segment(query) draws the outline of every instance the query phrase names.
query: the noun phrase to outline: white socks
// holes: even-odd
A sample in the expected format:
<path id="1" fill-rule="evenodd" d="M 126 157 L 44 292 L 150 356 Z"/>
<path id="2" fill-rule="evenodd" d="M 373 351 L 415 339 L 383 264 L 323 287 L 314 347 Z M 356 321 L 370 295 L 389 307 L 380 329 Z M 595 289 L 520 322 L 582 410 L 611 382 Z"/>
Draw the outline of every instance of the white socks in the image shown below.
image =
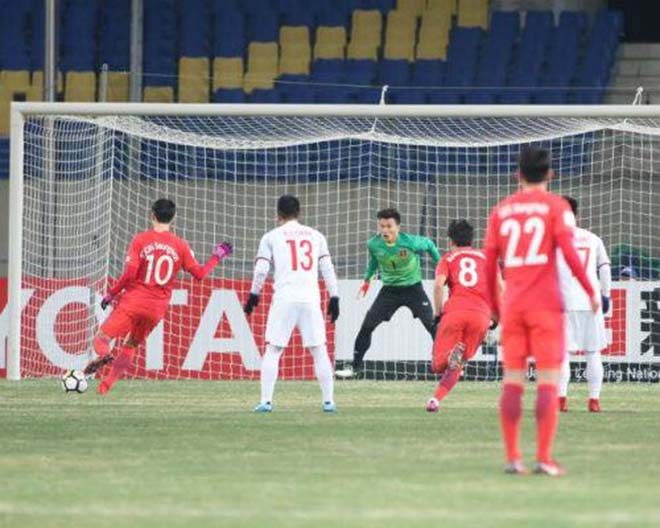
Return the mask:
<path id="1" fill-rule="evenodd" d="M 262 358 L 261 367 L 261 403 L 272 402 L 275 385 L 278 377 L 279 365 L 280 358 L 284 349 L 268 344 Z M 310 349 L 313 357 L 315 373 L 321 388 L 323 402 L 334 402 L 334 377 L 331 364 L 328 355 L 326 345 L 321 345 Z"/>
<path id="2" fill-rule="evenodd" d="M 261 367 L 261 403 L 272 402 L 275 384 L 278 377 L 279 361 L 284 349 L 268 344 L 262 358 Z"/>
<path id="3" fill-rule="evenodd" d="M 586 376 L 588 384 L 589 396 L 590 399 L 599 399 L 603 381 L 604 371 L 602 363 L 602 358 L 600 352 L 585 353 L 586 361 Z M 561 367 L 560 378 L 558 388 L 558 397 L 567 397 L 568 386 L 570 379 L 570 358 L 568 352 Z"/>
<path id="4" fill-rule="evenodd" d="M 570 379 L 570 353 L 566 352 L 561 368 L 559 381 L 558 388 L 558 397 L 567 397 L 568 386 Z"/>
<path id="5" fill-rule="evenodd" d="M 589 391 L 589 399 L 599 399 L 603 381 L 604 371 L 600 352 L 596 352 L 594 353 L 590 353 L 586 355 L 587 364 L 586 373 Z"/>
<path id="6" fill-rule="evenodd" d="M 326 346 L 325 344 L 320 346 L 310 348 L 314 361 L 315 374 L 319 382 L 322 394 L 323 402 L 334 402 L 334 377 L 331 364 L 328 355 Z"/>

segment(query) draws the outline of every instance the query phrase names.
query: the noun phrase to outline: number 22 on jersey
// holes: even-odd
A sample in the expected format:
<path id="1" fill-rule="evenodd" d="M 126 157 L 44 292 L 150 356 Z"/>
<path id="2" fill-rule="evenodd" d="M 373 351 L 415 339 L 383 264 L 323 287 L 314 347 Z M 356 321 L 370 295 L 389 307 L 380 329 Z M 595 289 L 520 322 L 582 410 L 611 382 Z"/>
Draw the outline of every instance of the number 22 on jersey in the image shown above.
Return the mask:
<path id="1" fill-rule="evenodd" d="M 522 223 L 518 220 L 514 218 L 508 218 L 500 226 L 500 235 L 504 237 L 508 237 L 504 263 L 507 268 L 512 268 L 524 266 L 541 265 L 548 263 L 548 256 L 539 252 L 545 233 L 545 223 L 540 217 L 529 217 Z M 519 255 L 519 246 L 521 246 L 521 238 L 528 241 L 526 254 L 523 256 Z"/>
<path id="2" fill-rule="evenodd" d="M 313 267 L 312 245 L 311 241 L 306 239 L 301 240 L 286 240 L 286 242 L 289 246 L 291 253 L 291 263 L 293 271 L 298 271 L 299 268 L 304 271 L 308 271 Z"/>

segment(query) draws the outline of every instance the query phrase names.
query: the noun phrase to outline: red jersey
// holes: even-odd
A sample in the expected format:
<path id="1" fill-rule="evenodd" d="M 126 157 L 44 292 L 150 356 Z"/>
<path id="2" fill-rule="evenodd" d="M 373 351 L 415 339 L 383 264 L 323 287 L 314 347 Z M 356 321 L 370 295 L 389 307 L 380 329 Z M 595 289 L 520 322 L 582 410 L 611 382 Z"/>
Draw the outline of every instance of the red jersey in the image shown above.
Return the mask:
<path id="1" fill-rule="evenodd" d="M 503 311 L 563 311 L 563 300 L 560 289 L 556 256 L 556 249 L 560 247 L 572 271 L 589 295 L 593 295 L 593 290 L 587 279 L 572 242 L 575 219 L 568 203 L 559 196 L 540 189 L 533 189 L 516 193 L 500 202 L 491 213 L 488 224 L 485 247 L 488 261 L 489 294 L 494 297 L 497 259 L 502 258 L 505 284 Z"/>
<path id="2" fill-rule="evenodd" d="M 109 291 L 112 296 L 117 295 L 124 288 L 123 303 L 128 300 L 148 303 L 159 302 L 165 305 L 169 303 L 174 280 L 181 269 L 190 273 L 197 279 L 203 279 L 219 261 L 218 257 L 212 256 L 203 268 L 196 260 L 187 242 L 169 231 L 159 232 L 152 230 L 136 234 L 128 247 L 124 274 Z"/>
<path id="3" fill-rule="evenodd" d="M 486 272 L 486 258 L 484 252 L 470 247 L 462 247 L 451 251 L 443 256 L 436 269 L 436 278 L 441 275 L 446 277 L 450 295 L 443 307 L 443 313 L 462 310 L 477 311 L 490 317 L 491 311 L 489 302 Z"/>

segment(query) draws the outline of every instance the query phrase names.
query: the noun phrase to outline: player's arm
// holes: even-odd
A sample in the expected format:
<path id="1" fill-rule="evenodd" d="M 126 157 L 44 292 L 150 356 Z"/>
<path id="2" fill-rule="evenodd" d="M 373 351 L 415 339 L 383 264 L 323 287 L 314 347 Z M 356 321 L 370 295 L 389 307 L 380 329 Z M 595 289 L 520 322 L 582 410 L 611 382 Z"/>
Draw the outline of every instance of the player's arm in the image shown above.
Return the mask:
<path id="1" fill-rule="evenodd" d="M 338 283 L 335 271 L 325 237 L 321 237 L 320 253 L 319 260 L 319 269 L 324 281 L 330 298 L 328 306 L 328 315 L 333 323 L 339 318 L 339 306 Z"/>
<path id="2" fill-rule="evenodd" d="M 597 261 L 597 267 L 602 297 L 602 305 L 603 313 L 609 312 L 611 293 L 611 266 L 610 261 L 602 240 L 599 237 L 598 242 Z"/>
<path id="3" fill-rule="evenodd" d="M 442 314 L 444 302 L 444 288 L 446 284 L 449 273 L 448 267 L 446 259 L 442 259 L 436 269 L 435 275 L 436 277 L 434 285 L 434 313 L 436 318 L 440 318 Z"/>
<path id="4" fill-rule="evenodd" d="M 559 211 L 555 218 L 554 232 L 557 243 L 561 250 L 565 260 L 569 268 L 591 300 L 592 309 L 595 313 L 600 306 L 600 299 L 595 298 L 595 293 L 583 267 L 573 242 L 573 229 L 575 222 L 572 212 L 567 209 Z"/>
<path id="5" fill-rule="evenodd" d="M 108 288 L 101 302 L 102 309 L 105 309 L 120 292 L 134 280 L 136 279 L 139 269 L 139 255 L 140 249 L 136 238 L 133 238 L 128 247 L 124 270 L 122 274 L 117 280 L 112 287 Z"/>
<path id="6" fill-rule="evenodd" d="M 210 257 L 204 265 L 201 265 L 194 256 L 188 244 L 187 243 L 184 250 L 182 266 L 184 270 L 191 274 L 195 279 L 200 280 L 204 279 L 221 261 L 233 252 L 233 248 L 231 244 L 227 242 L 216 244 Z"/>
<path id="7" fill-rule="evenodd" d="M 272 259 L 272 250 L 270 242 L 265 234 L 260 242 L 255 262 L 253 274 L 253 278 L 250 290 L 249 296 L 244 306 L 244 312 L 248 315 L 252 314 L 259 301 L 259 297 L 268 276 Z"/>
<path id="8" fill-rule="evenodd" d="M 424 237 L 425 243 L 425 249 L 431 257 L 434 265 L 437 265 L 440 259 L 440 253 L 435 243 L 429 238 Z"/>
<path id="9" fill-rule="evenodd" d="M 367 244 L 369 258 L 367 266 L 364 277 L 363 283 L 358 293 L 358 298 L 365 296 L 370 286 L 370 282 L 375 275 L 378 269 L 378 262 L 368 242 Z"/>

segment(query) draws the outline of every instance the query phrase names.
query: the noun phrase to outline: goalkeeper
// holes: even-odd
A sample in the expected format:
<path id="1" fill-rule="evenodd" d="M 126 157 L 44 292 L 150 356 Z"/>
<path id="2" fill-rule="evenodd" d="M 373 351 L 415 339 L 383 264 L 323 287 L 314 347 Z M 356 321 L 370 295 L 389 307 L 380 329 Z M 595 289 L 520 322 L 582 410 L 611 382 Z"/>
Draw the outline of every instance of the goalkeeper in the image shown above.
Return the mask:
<path id="1" fill-rule="evenodd" d="M 433 338 L 435 333 L 434 315 L 431 303 L 422 286 L 420 255 L 424 251 L 431 255 L 434 266 L 439 262 L 440 254 L 434 242 L 428 238 L 400 232 L 400 214 L 395 208 L 386 208 L 377 213 L 380 234 L 372 237 L 367 244 L 369 255 L 369 260 L 363 284 L 357 296 L 364 297 L 369 289 L 370 281 L 378 272 L 383 283 L 383 286 L 365 317 L 355 342 L 353 360 L 352 364 L 347 364 L 344 369 L 336 371 L 336 376 L 340 378 L 360 377 L 363 365 L 363 359 L 371 344 L 372 333 L 382 322 L 389 321 L 398 309 L 405 306 L 410 309 L 414 317 L 418 318 Z"/>

